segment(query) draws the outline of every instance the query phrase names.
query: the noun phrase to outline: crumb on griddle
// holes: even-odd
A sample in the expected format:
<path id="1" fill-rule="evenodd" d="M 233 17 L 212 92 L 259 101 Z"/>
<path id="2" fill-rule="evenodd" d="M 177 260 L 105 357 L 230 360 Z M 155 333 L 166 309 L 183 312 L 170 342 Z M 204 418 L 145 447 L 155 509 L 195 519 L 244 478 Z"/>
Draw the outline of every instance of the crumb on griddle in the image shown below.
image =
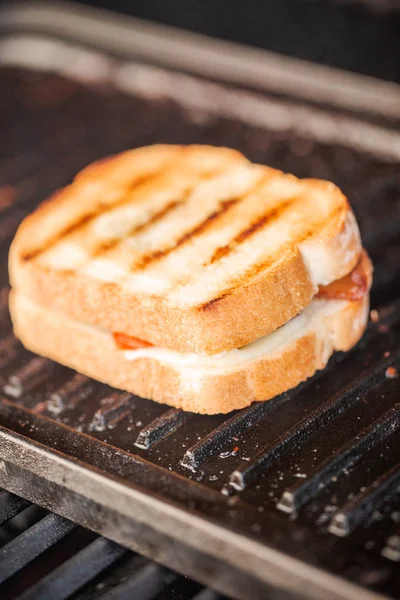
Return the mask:
<path id="1" fill-rule="evenodd" d="M 398 375 L 397 370 L 392 366 L 391 366 L 386 369 L 385 374 L 386 378 L 391 379 L 393 379 L 397 377 Z"/>
<path id="2" fill-rule="evenodd" d="M 377 323 L 379 320 L 379 313 L 376 309 L 372 309 L 370 312 L 370 316 L 371 320 L 373 323 Z"/>

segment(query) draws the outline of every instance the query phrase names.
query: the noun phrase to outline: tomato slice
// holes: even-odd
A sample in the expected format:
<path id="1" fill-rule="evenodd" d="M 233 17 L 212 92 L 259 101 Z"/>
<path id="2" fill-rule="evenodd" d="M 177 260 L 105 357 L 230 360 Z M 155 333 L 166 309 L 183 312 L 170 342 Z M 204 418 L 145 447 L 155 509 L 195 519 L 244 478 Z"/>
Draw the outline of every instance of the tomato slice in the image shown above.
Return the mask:
<path id="1" fill-rule="evenodd" d="M 119 349 L 126 350 L 131 350 L 153 346 L 153 344 L 135 337 L 125 334 L 121 332 L 113 332 L 113 337 L 116 344 Z"/>

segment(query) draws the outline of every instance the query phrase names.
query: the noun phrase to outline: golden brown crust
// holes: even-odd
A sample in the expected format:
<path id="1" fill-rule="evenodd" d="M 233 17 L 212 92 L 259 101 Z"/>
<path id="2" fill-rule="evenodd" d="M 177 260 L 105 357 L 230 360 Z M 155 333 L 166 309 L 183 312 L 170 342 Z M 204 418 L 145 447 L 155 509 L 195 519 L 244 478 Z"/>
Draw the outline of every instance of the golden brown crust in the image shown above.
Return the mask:
<path id="1" fill-rule="evenodd" d="M 224 413 L 247 406 L 257 400 L 267 400 L 297 385 L 324 367 L 332 352 L 336 350 L 347 351 L 359 340 L 365 328 L 368 317 L 369 299 L 368 295 L 357 301 L 334 301 L 335 310 L 330 312 L 317 327 L 307 329 L 302 337 L 289 341 L 278 350 L 234 368 L 230 372 L 213 374 L 196 370 L 196 379 L 192 380 L 191 375 L 183 377 L 180 371 L 153 358 L 142 358 L 135 361 L 126 360 L 122 351 L 116 349 L 112 336 L 80 324 L 26 301 L 19 293 L 11 292 L 10 305 L 16 334 L 28 349 L 53 359 L 82 373 L 124 390 L 189 411 L 208 414 Z"/>
<path id="2" fill-rule="evenodd" d="M 273 331 L 294 316 L 308 304 L 316 292 L 318 283 L 326 283 L 344 276 L 355 266 L 361 251 L 358 229 L 346 199 L 333 184 L 317 180 L 304 180 L 304 187 L 310 194 L 320 192 L 337 208 L 321 229 L 312 230 L 302 239 L 297 239 L 273 264 L 260 262 L 235 280 L 230 287 L 222 287 L 219 295 L 212 294 L 210 300 L 196 305 L 172 303 L 162 294 L 132 291 L 115 281 L 103 281 L 89 275 L 78 269 L 57 269 L 36 258 L 37 253 L 76 224 L 96 213 L 99 208 L 114 207 L 134 180 L 137 184 L 178 162 L 183 153 L 195 163 L 200 162 L 204 171 L 203 162 L 209 160 L 210 168 L 217 155 L 226 153 L 226 158 L 230 164 L 248 164 L 245 158 L 234 150 L 203 147 L 155 146 L 131 151 L 91 165 L 78 174 L 72 185 L 58 192 L 22 223 L 10 250 L 10 276 L 13 287 L 38 304 L 63 312 L 75 319 L 144 339 L 155 345 L 171 348 L 181 352 L 201 352 L 212 354 L 238 347 Z M 323 258 L 329 254 L 329 281 L 315 281 L 309 264 L 318 262 L 319 253 Z M 258 226 L 250 230 L 253 235 Z"/>

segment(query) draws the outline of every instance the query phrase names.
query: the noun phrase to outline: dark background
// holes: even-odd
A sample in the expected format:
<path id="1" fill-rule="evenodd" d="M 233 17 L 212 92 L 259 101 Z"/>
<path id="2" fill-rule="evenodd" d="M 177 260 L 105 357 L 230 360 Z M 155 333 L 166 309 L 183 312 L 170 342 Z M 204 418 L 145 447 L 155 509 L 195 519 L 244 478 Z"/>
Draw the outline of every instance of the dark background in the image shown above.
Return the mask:
<path id="1" fill-rule="evenodd" d="M 87 4 L 107 8 L 165 24 L 171 25 L 206 34 L 345 69 L 400 82 L 400 0 L 200 0 L 81 0 Z"/>

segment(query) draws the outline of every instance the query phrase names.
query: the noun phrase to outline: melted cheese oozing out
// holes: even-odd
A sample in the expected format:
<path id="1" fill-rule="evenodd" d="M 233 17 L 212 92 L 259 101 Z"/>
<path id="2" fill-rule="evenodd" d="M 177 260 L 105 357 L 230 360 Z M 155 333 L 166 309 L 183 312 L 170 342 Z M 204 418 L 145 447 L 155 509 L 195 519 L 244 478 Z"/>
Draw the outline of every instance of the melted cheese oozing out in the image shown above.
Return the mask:
<path id="1" fill-rule="evenodd" d="M 277 330 L 246 345 L 241 348 L 214 355 L 209 355 L 190 353 L 182 353 L 168 349 L 154 346 L 129 350 L 121 350 L 126 360 L 133 361 L 145 358 L 153 359 L 172 366 L 178 369 L 183 368 L 199 368 L 214 372 L 224 372 L 253 360 L 278 351 L 288 343 L 292 342 L 312 330 L 322 337 L 326 336 L 326 316 L 336 311 L 343 301 L 339 300 L 314 300 L 302 312 Z"/>

